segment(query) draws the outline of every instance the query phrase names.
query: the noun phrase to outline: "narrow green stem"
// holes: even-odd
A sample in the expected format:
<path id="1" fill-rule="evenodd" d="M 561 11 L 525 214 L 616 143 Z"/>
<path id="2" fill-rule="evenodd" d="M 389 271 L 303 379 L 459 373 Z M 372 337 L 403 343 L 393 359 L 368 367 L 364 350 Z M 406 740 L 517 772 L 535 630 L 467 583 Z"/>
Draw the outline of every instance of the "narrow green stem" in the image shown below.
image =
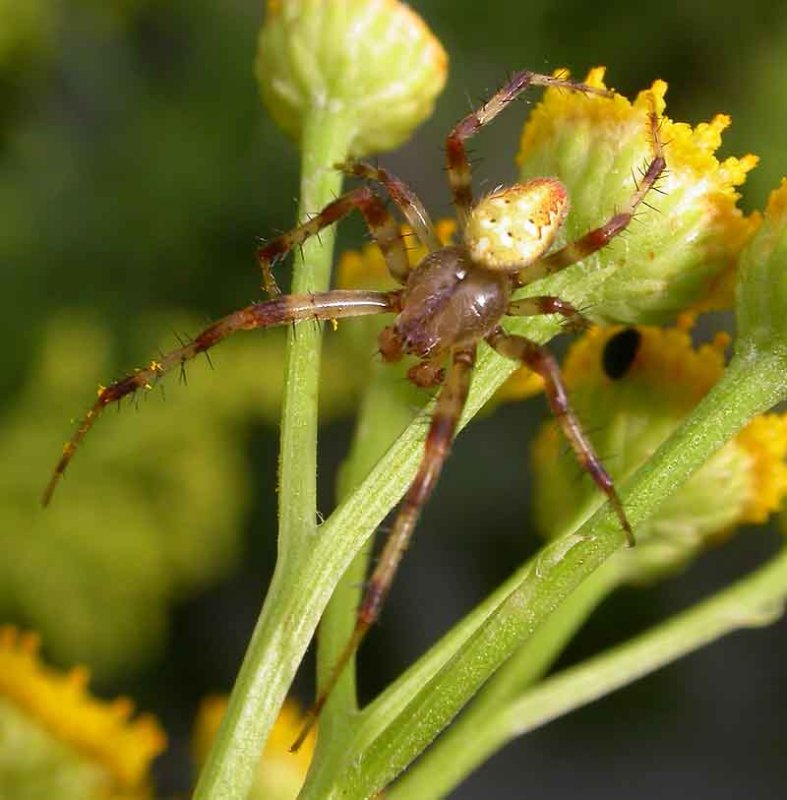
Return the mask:
<path id="1" fill-rule="evenodd" d="M 323 785 L 321 797 L 367 797 L 387 785 L 442 731 L 485 681 L 514 652 L 571 593 L 621 545 L 621 533 L 607 507 L 603 507 L 578 532 L 547 546 L 519 586 L 495 609 L 461 649 L 410 698 L 406 706 L 371 744 L 347 752 L 346 767 L 330 791 Z M 779 376 L 783 367 L 778 359 L 765 356 L 756 360 L 734 359 L 721 381 L 703 400 L 694 413 L 622 490 L 630 520 L 635 526 L 648 518 L 663 500 L 680 485 L 755 414 L 773 405 L 780 398 L 774 375 Z M 402 702 L 397 698 L 389 696 L 389 702 Z"/>
<path id="2" fill-rule="evenodd" d="M 402 391 L 400 375 L 383 362 L 375 362 L 372 367 L 367 389 L 364 393 L 351 449 L 342 467 L 337 486 L 337 497 L 341 501 L 357 488 L 376 463 L 410 421 L 412 393 Z M 318 675 L 322 681 L 328 678 L 335 665 L 354 628 L 356 612 L 365 579 L 370 557 L 370 548 L 362 548 L 337 586 L 321 620 L 318 636 Z M 322 750 L 327 745 L 340 748 L 348 719 L 357 709 L 355 685 L 355 663 L 354 658 L 347 666 L 320 718 L 320 749 L 315 760 L 331 757 Z"/>
<path id="3" fill-rule="evenodd" d="M 606 695 L 735 630 L 771 624 L 782 615 L 787 597 L 787 548 L 776 557 L 753 574 L 689 610 L 629 641 L 550 678 L 485 718 L 479 718 L 472 737 L 468 737 L 462 756 L 470 763 L 480 764 L 508 742 L 556 718 Z M 394 791 L 388 797 L 436 797 L 444 795 L 430 792 L 405 794 Z"/>
<path id="4" fill-rule="evenodd" d="M 319 369 L 322 343 L 322 323 L 302 323 L 288 330 L 285 370 L 285 386 L 282 411 L 279 483 L 279 557 L 286 560 L 292 551 L 306 545 L 314 538 L 317 527 L 316 495 Z M 298 217 L 301 222 L 321 209 L 340 193 L 343 175 L 333 165 L 346 157 L 352 136 L 352 125 L 342 112 L 315 110 L 308 115 L 302 136 L 302 171 Z M 292 293 L 320 292 L 329 289 L 335 236 L 334 228 L 330 227 L 308 240 L 294 253 Z"/>
<path id="5" fill-rule="evenodd" d="M 304 324 L 289 333 L 286 370 L 286 383 L 282 419 L 279 502 L 279 557 L 271 585 L 229 701 L 228 708 L 196 787 L 194 800 L 246 800 L 260 754 L 314 630 L 319 611 L 298 618 L 292 614 L 303 614 L 301 566 L 316 535 L 316 463 L 317 411 L 321 329 L 317 324 Z M 302 144 L 303 149 L 299 220 L 326 205 L 341 188 L 341 176 L 332 165 L 346 157 L 353 130 L 351 122 L 336 110 L 313 109 L 306 119 Z M 305 243 L 302 253 L 296 254 L 292 287 L 296 293 L 328 289 L 333 249 L 333 232 L 327 230 L 320 238 Z"/>

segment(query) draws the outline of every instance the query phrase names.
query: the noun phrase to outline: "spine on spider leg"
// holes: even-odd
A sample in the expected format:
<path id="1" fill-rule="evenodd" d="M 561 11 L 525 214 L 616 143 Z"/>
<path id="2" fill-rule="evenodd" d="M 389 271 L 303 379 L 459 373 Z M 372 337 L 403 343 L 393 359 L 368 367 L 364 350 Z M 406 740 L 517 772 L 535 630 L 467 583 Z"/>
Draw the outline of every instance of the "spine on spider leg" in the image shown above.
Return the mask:
<path id="1" fill-rule="evenodd" d="M 625 209 L 615 214 L 599 227 L 590 231 L 577 240 L 543 258 L 535 264 L 527 268 L 525 278 L 527 283 L 557 272 L 601 250 L 628 227 L 640 205 L 647 205 L 645 197 L 655 187 L 666 168 L 663 145 L 659 133 L 659 118 L 654 110 L 648 116 L 648 123 L 652 139 L 653 157 L 644 171 L 640 182 L 635 184 L 635 190 L 631 196 Z"/>
<path id="2" fill-rule="evenodd" d="M 75 433 L 64 446 L 62 454 L 44 491 L 41 503 L 46 506 L 50 503 L 55 490 L 80 444 L 108 405 L 142 389 L 150 389 L 154 383 L 174 366 L 181 365 L 208 349 L 231 332 L 245 327 L 242 322 L 244 315 L 248 315 L 249 309 L 245 309 L 216 323 L 203 331 L 192 341 L 166 354 L 159 360 L 151 361 L 147 367 L 139 369 L 107 386 L 99 388 L 97 400 L 82 419 Z"/>
<path id="3" fill-rule="evenodd" d="M 471 180 L 471 169 L 465 145 L 466 140 L 478 133 L 482 127 L 490 123 L 522 93 L 532 86 L 563 88 L 571 91 L 608 97 L 613 94 L 608 90 L 586 84 L 574 82 L 560 77 L 544 75 L 527 71 L 518 71 L 503 86 L 484 103 L 461 120 L 452 130 L 446 139 L 446 159 L 449 182 L 460 227 L 462 230 L 467 222 L 473 199 Z"/>
<path id="4" fill-rule="evenodd" d="M 280 296 L 266 302 L 253 304 L 224 317 L 203 330 L 190 342 L 166 354 L 158 361 L 151 361 L 148 366 L 99 389 L 98 398 L 82 420 L 73 436 L 67 442 L 42 497 L 42 505 L 47 506 L 79 445 L 108 405 L 142 389 L 150 389 L 155 382 L 174 367 L 181 365 L 208 350 L 228 336 L 238 331 L 271 327 L 309 319 L 324 320 L 381 313 L 398 310 L 400 292 L 349 291 L 339 290 L 320 294 Z"/>

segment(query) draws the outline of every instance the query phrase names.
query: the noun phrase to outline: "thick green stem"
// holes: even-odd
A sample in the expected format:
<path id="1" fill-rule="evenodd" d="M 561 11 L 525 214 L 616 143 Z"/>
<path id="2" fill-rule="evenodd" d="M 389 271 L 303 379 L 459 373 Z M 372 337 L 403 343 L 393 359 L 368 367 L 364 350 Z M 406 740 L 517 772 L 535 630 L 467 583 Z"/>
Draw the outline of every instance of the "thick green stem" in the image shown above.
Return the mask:
<path id="1" fill-rule="evenodd" d="M 404 800 L 415 797 L 421 800 L 444 797 L 490 755 L 477 745 L 478 730 L 488 728 L 488 721 L 494 717 L 525 689 L 537 681 L 549 668 L 600 602 L 618 585 L 620 572 L 611 559 L 593 573 L 536 631 L 488 682 L 461 716 L 386 794 L 388 800 Z"/>
<path id="2" fill-rule="evenodd" d="M 403 391 L 401 376 L 388 365 L 378 361 L 372 366 L 368 387 L 363 397 L 351 450 L 342 468 L 337 485 L 337 497 L 341 501 L 356 489 L 410 421 L 412 393 Z M 318 636 L 318 674 L 320 683 L 330 675 L 354 628 L 356 611 L 364 585 L 371 548 L 361 548 L 337 587 L 321 621 Z M 342 734 L 347 725 L 347 716 L 358 710 L 355 688 L 355 662 L 353 658 L 332 693 L 331 698 L 321 716 L 320 725 L 322 734 L 320 744 L 321 751 L 327 741 L 332 746 L 341 747 Z"/>
<path id="3" fill-rule="evenodd" d="M 307 322 L 289 331 L 281 441 L 279 504 L 279 557 L 271 585 L 230 698 L 228 708 L 195 790 L 195 800 L 246 800 L 262 749 L 313 633 L 319 613 L 303 616 L 302 595 L 307 589 L 301 581 L 301 567 L 316 536 L 316 459 L 318 388 L 321 327 Z M 299 220 L 327 204 L 341 189 L 341 176 L 332 166 L 346 157 L 354 128 L 347 118 L 335 110 L 312 109 L 304 128 Z M 333 249 L 333 231 L 326 231 L 318 239 L 308 241 L 294 259 L 293 292 L 321 291 L 328 289 Z"/>
<path id="4" fill-rule="evenodd" d="M 691 609 L 625 643 L 554 676 L 483 718 L 478 718 L 471 737 L 467 737 L 461 756 L 468 765 L 480 764 L 511 740 L 547 723 L 556 718 L 602 697 L 735 630 L 771 624 L 782 615 L 787 597 L 787 548 L 775 558 L 753 574 Z M 425 799 L 444 796 L 444 791 L 435 791 L 404 780 L 388 797 L 416 797 Z"/>
<path id="5" fill-rule="evenodd" d="M 285 570 L 279 562 L 232 694 L 226 714 L 200 777 L 194 796 L 195 800 L 245 800 L 260 752 L 324 610 L 338 582 L 369 537 L 402 495 L 415 472 L 422 453 L 424 429 L 419 417 L 410 424 L 362 483 L 336 510 L 313 538 L 311 546 L 300 548 L 293 558 L 288 559 Z M 484 404 L 516 366 L 488 350 L 479 361 L 474 384 L 460 426 L 464 426 Z M 528 326 L 533 337 L 547 339 L 559 329 L 559 325 L 546 320 L 522 321 L 522 327 Z"/>

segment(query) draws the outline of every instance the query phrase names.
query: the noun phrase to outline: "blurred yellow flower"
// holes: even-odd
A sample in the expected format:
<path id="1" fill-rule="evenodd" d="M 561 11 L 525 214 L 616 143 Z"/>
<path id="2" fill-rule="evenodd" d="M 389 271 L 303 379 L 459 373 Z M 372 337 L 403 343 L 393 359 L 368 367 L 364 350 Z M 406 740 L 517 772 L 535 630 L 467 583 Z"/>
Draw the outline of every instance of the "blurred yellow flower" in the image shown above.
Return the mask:
<path id="1" fill-rule="evenodd" d="M 39 658 L 40 639 L 36 634 L 19 632 L 9 626 L 0 629 L 0 725 L 3 729 L 4 751 L 0 757 L 0 796 L 21 800 L 27 797 L 42 797 L 42 786 L 58 787 L 57 800 L 100 798 L 149 798 L 149 771 L 152 760 L 166 748 L 167 738 L 154 716 L 143 714 L 132 720 L 134 704 L 124 697 L 108 702 L 95 699 L 87 691 L 88 671 L 82 666 L 63 673 L 44 665 Z"/>
<path id="2" fill-rule="evenodd" d="M 296 753 L 290 752 L 290 748 L 303 727 L 303 716 L 296 702 L 287 699 L 272 730 L 259 762 L 249 800 L 293 800 L 301 789 L 312 758 L 317 732 L 313 730 Z M 206 758 L 227 707 L 227 697 L 215 695 L 206 698 L 201 704 L 194 727 L 193 752 L 196 763 L 201 765 Z"/>

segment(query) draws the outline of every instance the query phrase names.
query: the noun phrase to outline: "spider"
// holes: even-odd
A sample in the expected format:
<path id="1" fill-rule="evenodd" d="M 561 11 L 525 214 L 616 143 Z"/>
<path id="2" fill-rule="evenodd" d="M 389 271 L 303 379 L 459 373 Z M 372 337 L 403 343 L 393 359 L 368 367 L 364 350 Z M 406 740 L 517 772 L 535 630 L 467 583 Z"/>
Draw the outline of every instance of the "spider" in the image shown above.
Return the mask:
<path id="1" fill-rule="evenodd" d="M 419 361 L 407 371 L 410 381 L 421 387 L 439 387 L 418 471 L 401 503 L 395 521 L 357 611 L 354 631 L 308 716 L 306 726 L 292 749 L 297 749 L 322 708 L 347 663 L 378 616 L 422 510 L 434 488 L 450 448 L 468 392 L 478 346 L 483 341 L 503 356 L 524 364 L 543 378 L 549 405 L 580 464 L 607 497 L 631 545 L 634 537 L 618 494 L 570 406 L 556 362 L 544 347 L 522 336 L 508 334 L 500 324 L 505 316 L 563 315 L 569 327 L 582 327 L 586 322 L 576 308 L 555 296 L 536 296 L 512 300 L 514 290 L 581 260 L 602 248 L 623 231 L 666 167 L 655 110 L 649 116 L 654 155 L 624 208 L 574 242 L 548 254 L 570 208 L 567 190 L 557 178 L 541 177 L 497 189 L 475 203 L 465 143 L 531 86 L 554 87 L 582 93 L 610 96 L 609 91 L 560 78 L 520 70 L 486 102 L 455 125 L 446 140 L 447 174 L 458 223 L 459 245 L 441 246 L 424 205 L 406 184 L 382 168 L 356 161 L 335 165 L 346 173 L 365 182 L 337 198 L 305 223 L 257 248 L 257 255 L 268 300 L 251 304 L 218 320 L 182 346 L 104 388 L 66 445 L 42 498 L 46 506 L 78 446 L 107 405 L 150 385 L 172 368 L 185 363 L 237 331 L 292 324 L 305 320 L 326 320 L 389 313 L 397 316 L 380 334 L 379 351 L 384 361 L 395 362 L 410 354 Z M 392 274 L 402 288 L 393 291 L 335 290 L 315 294 L 281 295 L 271 269 L 286 253 L 356 209 L 361 213 Z M 400 228 L 377 192 L 383 188 L 429 253 L 411 270 Z"/>

